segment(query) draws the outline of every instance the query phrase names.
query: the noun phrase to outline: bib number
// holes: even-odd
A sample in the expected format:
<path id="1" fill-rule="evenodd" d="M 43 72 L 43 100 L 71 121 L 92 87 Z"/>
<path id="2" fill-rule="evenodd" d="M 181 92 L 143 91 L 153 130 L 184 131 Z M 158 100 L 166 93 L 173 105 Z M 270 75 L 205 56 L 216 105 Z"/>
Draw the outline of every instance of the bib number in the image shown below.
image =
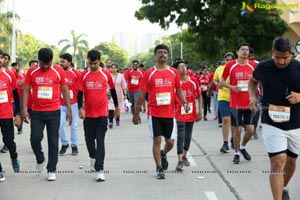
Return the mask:
<path id="1" fill-rule="evenodd" d="M 239 80 L 237 81 L 238 85 L 238 87 L 242 90 L 240 91 L 247 92 L 248 90 L 248 80 Z"/>
<path id="2" fill-rule="evenodd" d="M 156 96 L 156 101 L 158 106 L 166 105 L 170 105 L 171 103 L 171 96 L 170 92 L 165 92 L 167 93 L 157 93 Z"/>
<path id="3" fill-rule="evenodd" d="M 290 107 L 286 106 L 279 106 L 270 104 L 269 107 L 268 113 L 270 118 L 271 118 L 273 122 L 277 123 L 288 122 L 290 119 Z"/>
<path id="4" fill-rule="evenodd" d="M 52 99 L 53 93 L 52 87 L 47 87 L 41 86 L 39 87 L 38 88 L 38 99 Z"/>
<path id="5" fill-rule="evenodd" d="M 8 101 L 8 96 L 7 91 L 0 91 L 0 103 L 7 103 Z"/>
<path id="6" fill-rule="evenodd" d="M 138 85 L 139 84 L 139 80 L 137 79 L 131 79 L 131 84 L 134 85 Z"/>

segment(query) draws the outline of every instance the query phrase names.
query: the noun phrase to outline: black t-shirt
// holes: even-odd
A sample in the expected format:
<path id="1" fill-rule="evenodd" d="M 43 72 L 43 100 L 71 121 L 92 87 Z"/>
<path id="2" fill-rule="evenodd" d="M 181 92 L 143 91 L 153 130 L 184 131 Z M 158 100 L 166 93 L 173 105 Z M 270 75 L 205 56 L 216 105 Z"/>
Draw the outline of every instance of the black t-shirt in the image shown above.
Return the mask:
<path id="1" fill-rule="evenodd" d="M 273 59 L 269 59 L 259 63 L 253 73 L 253 77 L 261 82 L 263 87 L 263 94 L 262 103 L 263 109 L 262 118 L 262 122 L 273 126 L 283 130 L 289 130 L 296 129 L 300 128 L 300 103 L 292 105 L 289 102 L 285 97 L 291 92 L 300 93 L 300 62 L 296 60 L 292 59 L 287 68 L 283 69 L 278 69 L 275 65 Z M 289 122 L 274 123 L 269 116 L 268 111 L 269 104 L 280 106 L 287 106 L 291 107 L 291 113 Z"/>

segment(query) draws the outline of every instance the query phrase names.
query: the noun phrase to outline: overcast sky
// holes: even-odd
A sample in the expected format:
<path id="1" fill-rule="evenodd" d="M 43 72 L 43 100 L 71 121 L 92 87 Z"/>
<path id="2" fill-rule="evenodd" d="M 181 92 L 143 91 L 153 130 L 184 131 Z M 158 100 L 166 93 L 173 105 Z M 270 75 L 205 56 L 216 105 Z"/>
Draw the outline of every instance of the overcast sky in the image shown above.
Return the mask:
<path id="1" fill-rule="evenodd" d="M 142 6 L 141 1 L 137 0 L 6 0 L 7 8 L 12 10 L 13 1 L 14 1 L 16 13 L 22 18 L 16 25 L 18 29 L 22 31 L 22 33 L 32 33 L 36 38 L 49 44 L 57 45 L 58 41 L 66 38 L 71 39 L 71 35 L 70 31 L 74 28 L 76 35 L 83 33 L 87 34 L 87 39 L 91 47 L 103 41 L 111 42 L 112 34 L 114 32 L 126 32 L 149 33 L 157 33 L 170 34 L 178 32 L 180 30 L 174 25 L 172 25 L 169 30 L 163 32 L 157 24 L 152 24 L 147 21 L 138 21 L 134 16 L 135 11 Z"/>

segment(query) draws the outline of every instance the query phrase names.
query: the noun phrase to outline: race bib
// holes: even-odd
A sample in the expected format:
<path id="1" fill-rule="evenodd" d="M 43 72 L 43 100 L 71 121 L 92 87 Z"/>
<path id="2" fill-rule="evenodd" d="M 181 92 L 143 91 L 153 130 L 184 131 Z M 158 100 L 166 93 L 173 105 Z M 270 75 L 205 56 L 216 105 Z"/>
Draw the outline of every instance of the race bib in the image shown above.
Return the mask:
<path id="1" fill-rule="evenodd" d="M 166 105 L 170 105 L 171 101 L 171 94 L 170 92 L 167 92 L 163 93 L 157 93 L 156 96 L 156 101 L 158 106 Z"/>
<path id="2" fill-rule="evenodd" d="M 241 90 L 241 91 L 245 92 L 248 91 L 248 80 L 238 80 L 237 82 L 238 84 L 237 85 Z"/>
<path id="3" fill-rule="evenodd" d="M 138 85 L 139 84 L 139 80 L 137 79 L 131 79 L 131 84 L 134 85 Z"/>
<path id="4" fill-rule="evenodd" d="M 193 110 L 193 104 L 192 103 L 188 103 L 188 105 L 190 109 L 188 113 L 185 112 L 184 106 L 181 106 L 181 115 L 185 115 L 192 114 Z"/>
<path id="5" fill-rule="evenodd" d="M 38 88 L 38 99 L 52 99 L 53 93 L 52 87 L 40 86 Z"/>
<path id="6" fill-rule="evenodd" d="M 271 118 L 273 122 L 277 123 L 288 122 L 290 119 L 290 107 L 286 106 L 279 106 L 270 104 L 269 107 L 268 113 L 270 118 Z"/>
<path id="7" fill-rule="evenodd" d="M 0 91 L 0 103 L 7 103 L 8 101 L 8 96 L 7 91 Z"/>
<path id="8" fill-rule="evenodd" d="M 205 91 L 209 88 L 208 87 L 207 85 L 201 85 L 201 90 Z"/>

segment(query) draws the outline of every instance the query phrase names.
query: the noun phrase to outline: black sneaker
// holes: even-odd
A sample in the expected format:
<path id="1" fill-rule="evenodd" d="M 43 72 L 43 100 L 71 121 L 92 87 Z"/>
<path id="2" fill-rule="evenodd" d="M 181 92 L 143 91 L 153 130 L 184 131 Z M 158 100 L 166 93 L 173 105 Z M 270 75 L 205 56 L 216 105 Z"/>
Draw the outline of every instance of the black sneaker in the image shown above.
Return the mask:
<path id="1" fill-rule="evenodd" d="M 229 148 L 228 144 L 224 143 L 221 148 L 220 151 L 222 153 L 228 153 Z"/>
<path id="2" fill-rule="evenodd" d="M 282 200 L 290 200 L 289 194 L 288 190 L 283 190 L 282 195 Z"/>
<path id="3" fill-rule="evenodd" d="M 73 146 L 75 147 L 72 147 L 72 155 L 77 155 L 79 153 L 78 150 L 77 146 Z"/>
<path id="4" fill-rule="evenodd" d="M 2 152 L 0 153 L 7 153 L 9 150 L 7 146 L 5 144 L 0 151 Z"/>
<path id="5" fill-rule="evenodd" d="M 235 164 L 239 164 L 240 160 L 240 155 L 236 154 L 235 153 L 233 160 L 234 165 Z"/>
<path id="6" fill-rule="evenodd" d="M 163 153 L 164 155 L 163 150 L 161 150 L 161 165 L 163 169 L 163 170 L 167 170 L 168 168 L 168 164 L 167 157 L 166 153 L 164 156 Z"/>
<path id="7" fill-rule="evenodd" d="M 59 155 L 64 155 L 65 154 L 67 149 L 68 149 L 69 145 L 69 144 L 65 145 L 62 145 L 61 149 L 59 153 L 61 154 Z"/>
<path id="8" fill-rule="evenodd" d="M 251 160 L 251 157 L 246 150 L 247 149 L 240 149 L 240 151 L 245 159 L 249 161 Z"/>
<path id="9" fill-rule="evenodd" d="M 184 165 L 186 166 L 190 166 L 190 162 L 188 160 L 184 155 L 182 159 Z"/>
<path id="10" fill-rule="evenodd" d="M 178 161 L 176 168 L 176 171 L 182 172 L 183 170 L 183 161 Z"/>
<path id="11" fill-rule="evenodd" d="M 157 167 L 156 172 L 156 178 L 159 179 L 165 179 L 165 173 L 163 168 L 161 167 Z"/>
<path id="12" fill-rule="evenodd" d="M 256 130 L 255 128 L 253 135 L 254 139 L 258 139 L 259 136 L 258 135 Z"/>

